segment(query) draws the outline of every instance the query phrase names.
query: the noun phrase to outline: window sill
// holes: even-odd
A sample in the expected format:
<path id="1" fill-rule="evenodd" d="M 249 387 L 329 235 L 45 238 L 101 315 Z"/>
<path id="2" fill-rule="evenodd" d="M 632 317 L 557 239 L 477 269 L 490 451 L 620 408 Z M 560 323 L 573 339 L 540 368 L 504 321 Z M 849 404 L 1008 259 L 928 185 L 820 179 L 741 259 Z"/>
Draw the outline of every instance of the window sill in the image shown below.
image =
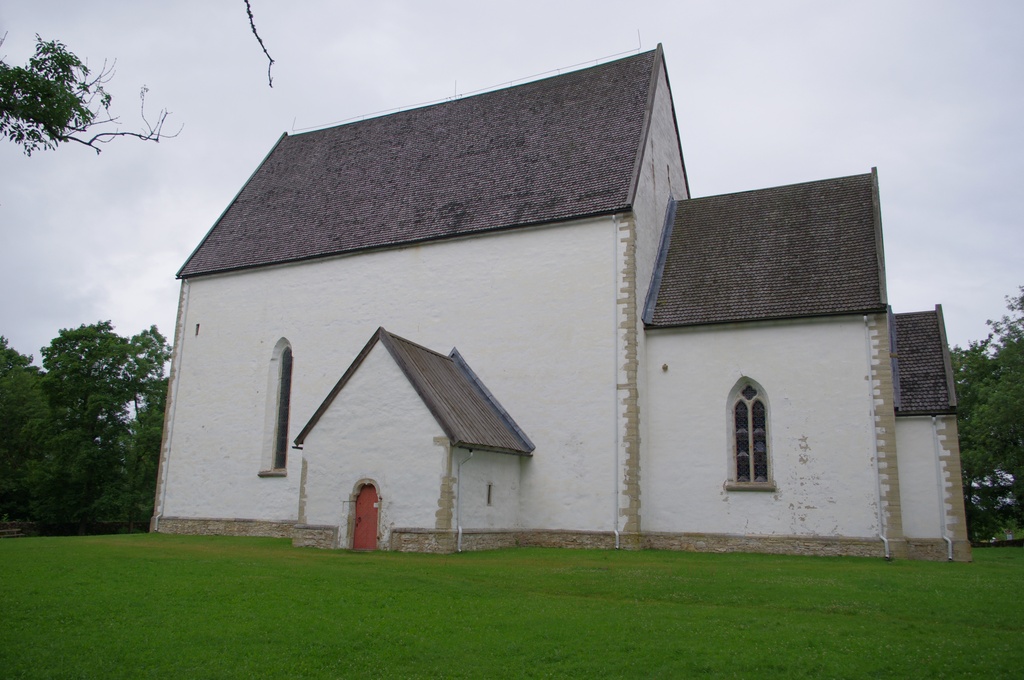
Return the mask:
<path id="1" fill-rule="evenodd" d="M 726 482 L 725 487 L 726 491 L 738 491 L 769 492 L 773 492 L 777 490 L 776 485 L 772 482 Z"/>
<path id="2" fill-rule="evenodd" d="M 286 469 L 273 469 L 271 470 L 263 470 L 257 473 L 259 477 L 286 477 L 287 473 Z"/>

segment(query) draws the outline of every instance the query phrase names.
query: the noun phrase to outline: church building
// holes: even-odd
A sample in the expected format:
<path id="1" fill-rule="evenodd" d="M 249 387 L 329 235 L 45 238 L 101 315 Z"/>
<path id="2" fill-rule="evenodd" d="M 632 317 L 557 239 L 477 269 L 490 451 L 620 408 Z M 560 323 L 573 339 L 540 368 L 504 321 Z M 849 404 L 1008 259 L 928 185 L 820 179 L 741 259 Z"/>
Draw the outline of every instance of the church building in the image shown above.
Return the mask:
<path id="1" fill-rule="evenodd" d="M 941 309 L 893 314 L 887 299 L 877 172 L 718 196 L 690 197 L 663 51 L 653 51 L 516 86 L 312 132 L 282 136 L 179 271 L 181 288 L 152 530 L 163 532 L 289 537 L 298 546 L 439 552 L 530 546 L 739 551 L 969 561 L 952 377 Z"/>

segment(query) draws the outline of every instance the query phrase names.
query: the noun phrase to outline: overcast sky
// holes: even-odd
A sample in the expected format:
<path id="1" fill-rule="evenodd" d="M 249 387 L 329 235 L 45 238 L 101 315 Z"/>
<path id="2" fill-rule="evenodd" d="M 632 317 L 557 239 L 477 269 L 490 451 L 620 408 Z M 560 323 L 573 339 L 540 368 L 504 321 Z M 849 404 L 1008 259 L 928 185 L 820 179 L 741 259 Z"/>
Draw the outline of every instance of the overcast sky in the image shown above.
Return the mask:
<path id="1" fill-rule="evenodd" d="M 972 2 L 657 1 L 371 2 L 251 0 L 257 27 L 273 59 L 273 89 L 267 86 L 267 61 L 250 30 L 243 0 L 89 3 L 0 0 L 0 59 L 22 66 L 32 53 L 35 34 L 63 42 L 94 69 L 116 59 L 116 76 L 108 87 L 125 129 L 139 129 L 138 89 L 148 86 L 147 113 L 166 107 L 179 137 L 155 144 L 123 139 L 107 145 L 101 155 L 75 144 L 25 157 L 18 146 L 0 140 L 0 331 L 15 349 L 34 356 L 62 329 L 109 318 L 124 336 L 154 325 L 171 337 L 180 287 L 175 273 L 283 132 L 321 126 L 461 95 L 663 44 L 692 195 L 703 196 L 862 173 L 878 166 L 890 301 L 896 312 L 929 310 L 942 303 L 950 342 L 961 345 L 987 335 L 986 320 L 1004 314 L 1004 298 L 1024 283 L 1024 188 L 1024 2 Z"/>

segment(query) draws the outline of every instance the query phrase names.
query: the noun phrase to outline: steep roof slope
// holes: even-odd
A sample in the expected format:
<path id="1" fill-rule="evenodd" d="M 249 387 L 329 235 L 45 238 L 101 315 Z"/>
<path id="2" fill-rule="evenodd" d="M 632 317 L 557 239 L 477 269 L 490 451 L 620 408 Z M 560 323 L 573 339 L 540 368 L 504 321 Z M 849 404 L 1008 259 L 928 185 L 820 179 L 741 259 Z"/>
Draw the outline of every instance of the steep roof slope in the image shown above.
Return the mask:
<path id="1" fill-rule="evenodd" d="M 680 326 L 885 310 L 886 298 L 876 179 L 874 172 L 862 175 L 679 201 L 663 246 L 644 317 L 649 326 Z"/>
<path id="2" fill-rule="evenodd" d="M 388 332 L 383 327 L 378 329 L 297 437 L 294 444 L 300 447 L 307 436 L 376 344 L 380 343 L 393 358 L 453 445 L 465 448 L 481 449 L 529 456 L 534 449 L 534 445 L 468 366 L 456 350 L 446 356 Z"/>
<path id="3" fill-rule="evenodd" d="M 937 306 L 934 311 L 894 314 L 895 335 L 894 350 L 898 389 L 897 414 L 904 415 L 919 413 L 935 414 L 952 412 L 956 404 L 955 393 L 952 386 L 952 376 L 941 308 Z"/>
<path id="4" fill-rule="evenodd" d="M 283 137 L 177 274 L 186 277 L 486 231 L 615 212 L 629 207 L 631 186 L 641 143 L 653 73 L 663 64 L 660 46 L 658 50 L 518 86 L 322 130 Z"/>

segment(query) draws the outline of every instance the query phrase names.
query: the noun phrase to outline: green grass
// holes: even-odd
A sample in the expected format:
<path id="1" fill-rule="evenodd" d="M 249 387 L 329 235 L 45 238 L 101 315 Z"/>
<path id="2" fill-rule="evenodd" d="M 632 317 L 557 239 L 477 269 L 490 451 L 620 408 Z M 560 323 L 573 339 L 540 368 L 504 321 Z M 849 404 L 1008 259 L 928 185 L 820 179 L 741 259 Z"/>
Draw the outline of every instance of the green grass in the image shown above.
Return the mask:
<path id="1" fill-rule="evenodd" d="M 868 559 L 524 549 L 445 556 L 338 552 L 291 548 L 288 540 L 136 535 L 74 538 L 31 538 L 0 541 L 0 678 L 467 677 L 928 677 L 1020 677 L 1024 673 L 1023 548 L 975 550 L 973 565 Z"/>

